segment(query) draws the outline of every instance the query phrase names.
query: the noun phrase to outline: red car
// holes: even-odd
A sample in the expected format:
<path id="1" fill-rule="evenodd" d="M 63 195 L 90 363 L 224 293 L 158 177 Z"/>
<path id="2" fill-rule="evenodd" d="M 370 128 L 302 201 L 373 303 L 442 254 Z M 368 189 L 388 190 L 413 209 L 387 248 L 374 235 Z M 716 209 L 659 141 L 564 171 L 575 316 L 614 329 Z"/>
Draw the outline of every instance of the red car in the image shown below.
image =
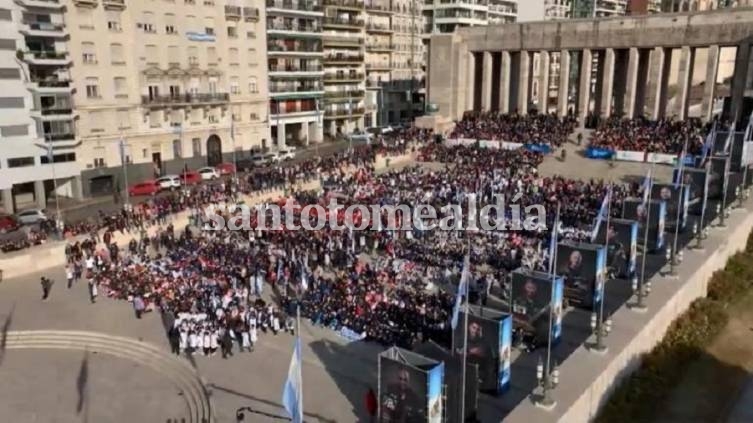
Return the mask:
<path id="1" fill-rule="evenodd" d="M 128 190 L 130 196 L 149 196 L 154 195 L 158 193 L 160 189 L 160 185 L 156 181 L 150 180 L 132 185 Z"/>
<path id="2" fill-rule="evenodd" d="M 235 167 L 233 163 L 221 163 L 214 167 L 219 171 L 220 175 L 230 175 L 235 173 Z"/>
<path id="3" fill-rule="evenodd" d="M 20 226 L 17 220 L 13 216 L 9 215 L 0 215 L 0 233 L 4 233 L 11 232 L 17 230 Z"/>
<path id="4" fill-rule="evenodd" d="M 198 184 L 202 182 L 202 178 L 201 174 L 195 171 L 183 171 L 180 175 L 181 182 L 185 185 L 191 185 Z"/>

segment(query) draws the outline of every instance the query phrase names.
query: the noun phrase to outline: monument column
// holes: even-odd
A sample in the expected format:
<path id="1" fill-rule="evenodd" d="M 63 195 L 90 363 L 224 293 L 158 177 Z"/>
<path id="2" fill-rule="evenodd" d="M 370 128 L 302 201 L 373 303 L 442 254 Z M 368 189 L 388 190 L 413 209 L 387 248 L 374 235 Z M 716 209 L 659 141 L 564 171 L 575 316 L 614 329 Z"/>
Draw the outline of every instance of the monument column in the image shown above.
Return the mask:
<path id="1" fill-rule="evenodd" d="M 530 84 L 530 53 L 527 51 L 520 51 L 519 70 L 518 93 L 517 105 L 518 113 L 521 115 L 526 115 L 528 111 L 529 94 Z"/>
<path id="2" fill-rule="evenodd" d="M 735 68 L 732 81 L 731 92 L 731 121 L 740 122 L 744 97 L 747 84 L 748 69 L 750 57 L 750 43 L 743 42 L 737 46 L 737 52 L 735 62 Z"/>
<path id="3" fill-rule="evenodd" d="M 629 51 L 627 75 L 626 82 L 624 104 L 623 110 L 626 117 L 631 119 L 635 116 L 636 108 L 637 82 L 638 70 L 640 58 L 639 50 L 636 48 L 630 48 Z"/>
<path id="4" fill-rule="evenodd" d="M 612 101 L 614 77 L 615 55 L 615 51 L 611 48 L 607 48 L 605 51 L 605 58 L 603 62 L 604 70 L 602 77 L 601 107 L 600 116 L 605 119 L 611 115 L 612 107 Z"/>
<path id="5" fill-rule="evenodd" d="M 570 58 L 570 51 L 566 50 L 562 50 L 560 53 L 560 63 L 559 82 L 557 102 L 557 114 L 561 117 L 566 116 L 568 112 L 569 100 L 568 95 L 569 97 Z"/>
<path id="6" fill-rule="evenodd" d="M 585 119 L 589 113 L 591 98 L 591 91 L 592 67 L 593 59 L 591 49 L 583 49 L 581 55 L 580 71 L 579 80 L 579 84 L 578 93 L 579 91 L 578 108 L 579 118 L 581 125 L 585 125 Z"/>
<path id="7" fill-rule="evenodd" d="M 509 113 L 510 103 L 510 89 L 511 67 L 511 56 L 509 51 L 502 51 L 500 59 L 500 69 L 499 100 L 499 109 L 500 113 Z"/>
<path id="8" fill-rule="evenodd" d="M 681 54 L 679 64 L 679 70 L 677 83 L 678 89 L 678 94 L 676 98 L 675 109 L 675 114 L 680 120 L 684 120 L 687 116 L 690 91 L 694 64 L 694 48 L 685 45 L 681 50 Z"/>
<path id="9" fill-rule="evenodd" d="M 493 69 L 492 56 L 491 52 L 487 51 L 480 53 L 483 55 L 482 64 L 482 89 L 481 93 L 482 97 L 481 102 L 482 111 L 487 111 L 491 110 L 492 100 L 492 73 Z"/>
<path id="10" fill-rule="evenodd" d="M 651 113 L 651 119 L 656 120 L 662 117 L 664 113 L 664 104 L 663 100 L 666 87 L 664 85 L 665 51 L 663 47 L 656 47 L 650 52 L 649 80 L 647 96 L 650 99 L 647 101 L 649 109 Z"/>
<path id="11" fill-rule="evenodd" d="M 709 121 L 712 119 L 713 115 L 714 102 L 716 94 L 716 80 L 719 64 L 720 47 L 717 45 L 709 46 L 707 56 L 708 56 L 707 63 L 706 77 L 702 102 L 702 107 L 701 118 L 705 121 Z"/>
<path id="12" fill-rule="evenodd" d="M 474 110 L 475 98 L 475 56 L 473 52 L 468 52 L 466 56 L 466 63 L 467 69 L 466 78 L 466 102 L 465 111 L 470 111 Z"/>
<path id="13" fill-rule="evenodd" d="M 549 84 L 550 62 L 550 53 L 547 51 L 539 51 L 539 61 L 538 104 L 538 109 L 540 113 L 548 113 Z"/>

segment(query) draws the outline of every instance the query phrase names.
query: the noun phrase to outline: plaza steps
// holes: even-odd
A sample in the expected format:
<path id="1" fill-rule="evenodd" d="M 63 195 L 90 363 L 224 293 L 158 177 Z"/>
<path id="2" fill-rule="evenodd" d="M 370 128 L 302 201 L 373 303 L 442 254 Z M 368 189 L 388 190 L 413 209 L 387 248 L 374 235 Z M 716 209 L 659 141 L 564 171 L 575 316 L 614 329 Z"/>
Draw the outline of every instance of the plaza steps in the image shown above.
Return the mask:
<path id="1" fill-rule="evenodd" d="M 180 390 L 188 408 L 189 414 L 186 421 L 192 423 L 213 423 L 212 408 L 209 394 L 196 370 L 187 362 L 151 344 L 134 339 L 93 332 L 76 331 L 40 330 L 38 331 L 11 331 L 6 334 L 4 339 L 0 339 L 0 345 L 4 345 L 6 349 L 49 349 L 82 351 L 105 354 L 132 361 L 162 374 L 166 377 Z"/>

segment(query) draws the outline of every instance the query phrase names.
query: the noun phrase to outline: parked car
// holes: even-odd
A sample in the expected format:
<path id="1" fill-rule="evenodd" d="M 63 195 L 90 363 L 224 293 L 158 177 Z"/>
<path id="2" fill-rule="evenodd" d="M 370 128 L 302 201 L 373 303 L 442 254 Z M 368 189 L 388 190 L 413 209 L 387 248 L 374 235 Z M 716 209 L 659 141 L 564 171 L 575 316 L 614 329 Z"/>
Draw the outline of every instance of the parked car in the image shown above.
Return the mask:
<path id="1" fill-rule="evenodd" d="M 296 151 L 295 147 L 286 147 L 278 151 L 278 156 L 281 162 L 282 161 L 286 161 L 295 159 Z"/>
<path id="2" fill-rule="evenodd" d="M 149 196 L 157 194 L 161 188 L 161 184 L 153 180 L 142 182 L 133 185 L 127 189 L 130 196 Z"/>
<path id="3" fill-rule="evenodd" d="M 220 173 L 216 168 L 212 167 L 204 167 L 197 170 L 200 175 L 202 180 L 212 180 L 216 179 L 220 177 Z"/>
<path id="4" fill-rule="evenodd" d="M 192 185 L 200 183 L 203 179 L 202 175 L 198 172 L 189 170 L 190 171 L 185 171 L 181 173 L 180 177 L 182 185 Z"/>
<path id="5" fill-rule="evenodd" d="M 221 163 L 216 166 L 216 168 L 220 175 L 230 175 L 235 173 L 235 167 L 233 163 Z"/>
<path id="6" fill-rule="evenodd" d="M 5 234 L 3 233 L 11 232 L 17 230 L 20 226 L 17 220 L 13 216 L 9 215 L 0 215 L 0 233 Z"/>
<path id="7" fill-rule="evenodd" d="M 255 167 L 256 166 L 264 166 L 274 164 L 280 162 L 280 157 L 275 153 L 266 153 L 262 154 L 255 154 L 251 159 Z"/>
<path id="8" fill-rule="evenodd" d="M 37 209 L 28 209 L 20 212 L 16 214 L 16 218 L 19 223 L 25 225 L 36 224 L 47 220 L 48 219 L 46 215 L 43 210 Z"/>
<path id="9" fill-rule="evenodd" d="M 162 190 L 169 189 L 176 189 L 181 187 L 181 180 L 179 176 L 175 175 L 166 175 L 156 180 Z"/>

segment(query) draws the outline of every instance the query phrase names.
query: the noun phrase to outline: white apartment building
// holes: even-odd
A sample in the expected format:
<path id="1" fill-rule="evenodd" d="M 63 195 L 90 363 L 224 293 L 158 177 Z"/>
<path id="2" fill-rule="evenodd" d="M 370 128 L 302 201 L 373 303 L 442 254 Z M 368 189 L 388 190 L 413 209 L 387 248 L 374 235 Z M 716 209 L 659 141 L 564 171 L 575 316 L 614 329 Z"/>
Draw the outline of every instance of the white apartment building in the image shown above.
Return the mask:
<path id="1" fill-rule="evenodd" d="M 66 15 L 70 38 L 69 45 L 73 66 L 71 70 L 75 89 L 74 100 L 79 118 L 77 136 L 81 143 L 76 157 L 82 167 L 83 189 L 86 194 L 101 194 L 124 188 L 129 183 L 166 174 L 179 174 L 182 170 L 229 162 L 255 148 L 268 147 L 271 143 L 267 72 L 267 50 L 264 6 L 259 0 L 69 0 Z M 122 170 L 122 161 L 127 163 L 127 175 Z"/>
<path id="2" fill-rule="evenodd" d="M 572 6 L 571 0 L 527 0 L 519 4 L 518 11 L 517 22 L 530 22 L 559 19 L 569 19 Z"/>
<path id="3" fill-rule="evenodd" d="M 272 139 L 274 145 L 307 145 L 312 142 L 321 142 L 323 138 L 323 109 L 322 98 L 324 94 L 322 59 L 324 55 L 322 40 L 322 23 L 323 11 L 319 0 L 266 0 L 267 16 L 266 26 L 268 46 L 268 62 Z"/>
<path id="4" fill-rule="evenodd" d="M 453 32 L 456 27 L 509 23 L 517 21 L 518 5 L 518 0 L 426 0 L 423 6 L 423 11 L 427 24 L 427 33 L 446 33 Z"/>
<path id="5" fill-rule="evenodd" d="M 728 7 L 745 7 L 753 5 L 753 0 L 662 0 L 662 10 L 665 12 L 678 12 L 711 10 Z"/>
<path id="6" fill-rule="evenodd" d="M 77 142 L 75 138 L 75 115 L 72 109 L 70 76 L 68 70 L 70 63 L 66 42 L 68 29 L 63 20 L 64 5 L 54 0 L 0 0 L 0 97 L 0 137 L 4 143 L 0 154 L 0 184 L 4 211 L 9 212 L 28 206 L 46 207 L 48 197 L 57 187 L 57 195 L 81 198 L 81 183 L 75 149 Z"/>

